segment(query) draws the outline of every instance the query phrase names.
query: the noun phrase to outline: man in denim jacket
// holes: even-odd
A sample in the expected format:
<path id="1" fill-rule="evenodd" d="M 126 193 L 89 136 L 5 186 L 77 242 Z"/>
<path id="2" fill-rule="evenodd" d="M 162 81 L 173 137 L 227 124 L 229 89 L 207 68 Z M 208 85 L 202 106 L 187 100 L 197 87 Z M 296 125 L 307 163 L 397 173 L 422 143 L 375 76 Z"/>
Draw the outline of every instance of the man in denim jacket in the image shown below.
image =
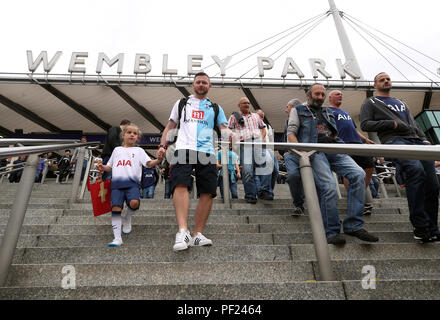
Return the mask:
<path id="1" fill-rule="evenodd" d="M 312 156 L 311 163 L 319 200 L 324 226 L 328 243 L 338 245 L 345 244 L 345 238 L 340 234 L 341 224 L 337 207 L 338 199 L 335 180 L 332 171 L 348 179 L 349 183 L 348 196 L 347 215 L 342 223 L 345 234 L 370 242 L 375 242 L 379 239 L 365 231 L 362 215 L 365 199 L 365 173 L 347 154 L 334 154 L 316 153 Z M 333 113 L 328 107 L 322 107 L 326 94 L 324 86 L 320 84 L 314 84 L 307 93 L 307 104 L 299 105 L 292 109 L 290 114 L 287 133 L 289 142 L 294 143 L 344 143 L 337 137 L 338 133 Z"/>

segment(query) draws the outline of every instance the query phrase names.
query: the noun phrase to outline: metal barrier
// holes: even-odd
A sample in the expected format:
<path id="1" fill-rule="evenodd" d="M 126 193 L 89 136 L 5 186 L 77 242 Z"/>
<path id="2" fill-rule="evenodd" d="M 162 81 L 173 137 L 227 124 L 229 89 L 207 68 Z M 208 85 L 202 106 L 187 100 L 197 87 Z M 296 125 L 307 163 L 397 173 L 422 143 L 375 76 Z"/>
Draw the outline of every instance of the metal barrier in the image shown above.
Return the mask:
<path id="1" fill-rule="evenodd" d="M 316 152 L 323 152 L 333 154 L 344 154 L 364 156 L 371 156 L 397 158 L 420 160 L 436 160 L 440 159 L 440 146 L 386 145 L 335 144 L 301 143 L 279 143 L 249 142 L 239 142 L 238 145 L 257 146 L 280 150 L 290 150 L 299 158 L 301 178 L 302 180 L 306 202 L 309 213 L 315 251 L 319 267 L 320 277 L 321 281 L 334 281 L 335 277 L 331 265 L 331 261 L 320 208 L 311 166 L 310 161 L 310 156 Z M 225 182 L 227 175 L 223 174 L 223 180 L 225 205 L 229 207 L 229 181 Z M 222 160 L 223 168 L 227 167 L 228 157 L 224 158 L 225 151 L 229 143 L 224 141 L 222 144 Z"/>
<path id="2" fill-rule="evenodd" d="M 434 146 L 379 145 L 335 144 L 264 143 L 260 142 L 252 143 L 241 142 L 245 145 L 259 145 L 263 147 L 281 150 L 292 150 L 299 158 L 301 176 L 309 214 L 315 250 L 319 267 L 320 279 L 324 281 L 331 281 L 335 280 L 331 265 L 330 256 L 327 243 L 310 161 L 310 157 L 314 152 L 337 153 L 343 153 L 352 155 L 389 157 L 422 160 L 435 160 L 440 159 L 440 146 Z M 7 277 L 27 208 L 30 197 L 38 163 L 38 154 L 63 149 L 67 147 L 80 147 L 79 157 L 77 163 L 73 183 L 72 193 L 70 201 L 74 202 L 78 199 L 77 195 L 84 157 L 84 147 L 98 144 L 101 142 L 89 142 L 85 143 L 71 143 L 42 146 L 0 148 L 0 158 L 21 155 L 30 155 L 25 165 L 11 212 L 0 249 L 0 287 L 5 285 Z M 223 181 L 224 191 L 224 202 L 226 206 L 230 206 L 229 178 L 227 169 L 229 142 L 223 142 L 222 147 Z M 7 145 L 26 142 L 19 139 L 0 139 L 0 144 Z M 50 143 L 49 139 L 42 143 Z"/>
<path id="3" fill-rule="evenodd" d="M 8 273 L 16 247 L 33 187 L 38 164 L 38 154 L 48 152 L 61 150 L 67 148 L 79 147 L 82 155 L 77 163 L 73 184 L 71 201 L 77 201 L 77 193 L 84 157 L 84 147 L 100 144 L 100 142 L 72 143 L 76 140 L 40 140 L 40 144 L 48 144 L 44 146 L 29 146 L 0 148 L 0 158 L 4 158 L 12 156 L 29 155 L 24 167 L 12 208 L 10 216 L 4 234 L 0 249 L 0 287 L 4 286 L 6 282 Z M 0 145 L 31 144 L 35 144 L 37 140 L 25 139 L 0 139 Z M 54 142 L 59 144 L 50 144 Z"/>
<path id="4" fill-rule="evenodd" d="M 20 163 L 16 164 L 9 164 L 5 166 L 0 168 L 0 184 L 2 183 L 5 176 L 10 174 L 10 173 L 18 171 L 23 170 L 25 163 Z"/>

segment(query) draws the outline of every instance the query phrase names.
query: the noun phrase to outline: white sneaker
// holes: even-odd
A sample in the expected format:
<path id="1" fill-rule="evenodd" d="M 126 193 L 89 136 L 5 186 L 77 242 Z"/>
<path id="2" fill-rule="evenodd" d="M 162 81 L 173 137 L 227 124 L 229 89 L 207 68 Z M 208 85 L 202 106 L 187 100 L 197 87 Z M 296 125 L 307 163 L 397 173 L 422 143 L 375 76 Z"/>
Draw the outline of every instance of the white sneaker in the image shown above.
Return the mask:
<path id="1" fill-rule="evenodd" d="M 129 217 L 126 216 L 122 218 L 122 233 L 125 234 L 130 234 L 132 230 L 131 219 L 131 215 L 127 216 Z"/>
<path id="2" fill-rule="evenodd" d="M 107 245 L 110 247 L 117 247 L 122 245 L 123 244 L 122 240 L 116 239 L 115 239 L 110 243 Z"/>
<path id="3" fill-rule="evenodd" d="M 192 240 L 189 245 L 192 246 L 211 246 L 213 241 L 207 238 L 199 232 L 196 236 L 197 237 L 192 238 Z"/>
<path id="4" fill-rule="evenodd" d="M 185 250 L 189 247 L 188 246 L 192 239 L 190 233 L 184 229 L 181 229 L 179 233 L 176 234 L 176 238 L 175 243 L 172 250 L 177 251 Z"/>

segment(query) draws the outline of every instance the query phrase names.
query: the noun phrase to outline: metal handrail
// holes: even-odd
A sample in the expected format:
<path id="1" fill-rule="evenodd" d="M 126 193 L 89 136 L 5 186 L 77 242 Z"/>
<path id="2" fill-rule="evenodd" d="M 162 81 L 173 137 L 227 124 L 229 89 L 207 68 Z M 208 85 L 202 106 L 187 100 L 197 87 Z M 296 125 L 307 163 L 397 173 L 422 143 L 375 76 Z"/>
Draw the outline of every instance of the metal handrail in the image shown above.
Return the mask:
<path id="1" fill-rule="evenodd" d="M 334 281 L 335 277 L 331 265 L 331 261 L 320 209 L 311 165 L 310 158 L 315 152 L 322 152 L 334 154 L 344 154 L 366 156 L 375 156 L 421 160 L 436 160 L 440 159 L 440 146 L 422 145 L 375 145 L 353 144 L 332 144 L 310 143 L 277 143 L 255 142 L 236 142 L 235 145 L 255 146 L 280 150 L 290 150 L 299 158 L 300 172 L 304 190 L 305 198 L 307 204 L 311 226 L 314 246 L 320 274 L 320 279 L 324 281 Z M 224 183 L 224 199 L 229 195 L 229 183 Z M 222 142 L 222 149 L 230 144 L 227 142 Z M 227 167 L 227 157 L 225 161 Z"/>
<path id="2" fill-rule="evenodd" d="M 12 164 L 6 165 L 8 166 L 2 167 L 0 169 L 0 176 L 6 175 L 13 172 L 18 171 L 23 169 L 25 164 L 23 161 L 22 163 Z M 10 170 L 6 170 L 9 168 L 14 168 Z"/>
<path id="3" fill-rule="evenodd" d="M 75 143 L 79 141 L 77 140 L 56 139 L 37 139 L 17 138 L 4 138 L 0 139 L 0 146 L 7 145 L 13 145 L 17 143 L 19 143 L 23 145 L 35 145 L 48 144 L 55 143 L 62 144 Z"/>
<path id="4" fill-rule="evenodd" d="M 37 154 L 55 151 L 60 150 L 67 148 L 74 148 L 86 146 L 91 146 L 102 143 L 98 141 L 93 142 L 75 143 L 58 144 L 43 146 L 36 146 L 18 147 L 0 148 L 0 158 L 6 158 L 12 156 L 16 156 L 33 154 Z"/>
<path id="5" fill-rule="evenodd" d="M 0 158 L 5 157 L 24 155 L 29 155 L 24 167 L 10 215 L 4 234 L 0 249 L 0 288 L 5 285 L 7 277 L 17 244 L 32 190 L 38 165 L 38 154 L 54 151 L 71 147 L 80 148 L 75 172 L 73 181 L 71 202 L 78 200 L 78 190 L 83 163 L 84 159 L 85 147 L 100 144 L 100 142 L 93 142 L 79 143 L 73 143 L 57 144 L 42 146 L 35 146 L 0 148 Z M 8 141 L 9 145 L 17 143 L 17 139 L 8 139 L 13 141 Z M 44 143 L 54 143 L 45 139 Z M 23 145 L 23 141 L 18 142 Z"/>

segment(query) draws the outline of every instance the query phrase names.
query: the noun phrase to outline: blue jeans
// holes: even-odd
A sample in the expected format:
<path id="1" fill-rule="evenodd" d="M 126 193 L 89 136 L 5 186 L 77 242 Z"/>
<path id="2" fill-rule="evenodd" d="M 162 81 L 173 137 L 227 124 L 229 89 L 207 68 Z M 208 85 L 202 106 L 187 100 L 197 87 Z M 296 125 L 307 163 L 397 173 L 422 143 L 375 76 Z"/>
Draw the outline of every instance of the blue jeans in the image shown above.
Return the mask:
<path id="1" fill-rule="evenodd" d="M 170 199 L 171 195 L 170 194 L 170 179 L 165 179 L 165 190 L 164 199 Z"/>
<path id="2" fill-rule="evenodd" d="M 83 165 L 81 173 L 81 181 L 83 181 L 87 166 L 88 162 L 88 160 L 84 159 L 83 164 Z"/>
<path id="3" fill-rule="evenodd" d="M 273 196 L 274 196 L 274 192 L 275 184 L 276 184 L 279 171 L 279 165 L 278 160 L 272 150 L 266 150 L 266 164 L 271 165 L 273 165 L 273 170 L 271 176 L 270 190 L 267 192 Z M 255 180 L 257 188 L 257 193 L 258 193 L 263 190 L 262 189 L 260 180 L 260 176 L 256 175 L 255 176 Z"/>
<path id="4" fill-rule="evenodd" d="M 370 181 L 369 187 L 373 198 L 378 198 L 378 192 L 379 182 L 377 178 L 376 177 L 372 177 L 372 179 Z"/>
<path id="5" fill-rule="evenodd" d="M 352 158 L 345 154 L 333 154 L 315 153 L 311 162 L 323 220 L 327 238 L 331 237 L 340 233 L 340 220 L 337 206 L 338 202 L 338 196 L 336 188 L 336 183 L 332 171 L 348 179 L 349 183 L 348 191 L 347 210 L 347 215 L 343 222 L 343 228 L 344 232 L 352 232 L 357 231 L 363 228 L 364 224 L 362 217 L 365 203 L 365 171 L 357 165 Z"/>
<path id="6" fill-rule="evenodd" d="M 299 165 L 299 159 L 295 155 L 286 152 L 284 155 L 285 164 L 287 172 L 287 181 L 293 201 L 294 205 L 297 207 L 304 208 L 304 193 L 302 185 L 300 172 Z"/>
<path id="7" fill-rule="evenodd" d="M 271 188 L 271 180 L 272 176 L 273 166 L 266 166 L 266 151 L 260 147 L 246 146 L 240 145 L 240 164 L 242 167 L 242 175 L 241 173 L 245 194 L 245 198 L 256 198 L 257 192 L 257 187 L 255 179 L 255 175 L 259 175 L 260 183 L 261 187 L 261 191 L 265 191 L 270 192 Z"/>
<path id="8" fill-rule="evenodd" d="M 156 187 L 154 184 L 150 186 L 142 189 L 142 198 L 154 198 L 154 194 L 155 188 Z"/>
<path id="9" fill-rule="evenodd" d="M 112 172 L 110 171 L 103 171 L 102 176 L 102 180 L 112 179 L 110 178 L 112 178 Z M 102 164 L 105 165 L 107 164 L 110 158 L 109 156 L 105 156 L 104 158 L 103 156 Z"/>
<path id="10" fill-rule="evenodd" d="M 229 177 L 229 185 L 232 199 L 238 199 L 237 184 L 237 182 L 232 183 L 231 181 L 231 177 Z M 218 185 L 220 188 L 221 197 L 223 200 L 224 194 L 223 183 L 223 179 L 222 175 L 219 175 L 218 180 Z"/>
<path id="11" fill-rule="evenodd" d="M 388 159 L 395 163 L 397 171 L 401 172 L 404 179 L 410 215 L 410 221 L 415 228 L 429 228 L 431 235 L 440 234 L 438 226 L 438 199 L 440 187 L 437 178 L 433 161 L 414 160 L 402 159 Z M 398 137 L 391 144 L 424 145 L 419 139 L 406 139 Z"/>

